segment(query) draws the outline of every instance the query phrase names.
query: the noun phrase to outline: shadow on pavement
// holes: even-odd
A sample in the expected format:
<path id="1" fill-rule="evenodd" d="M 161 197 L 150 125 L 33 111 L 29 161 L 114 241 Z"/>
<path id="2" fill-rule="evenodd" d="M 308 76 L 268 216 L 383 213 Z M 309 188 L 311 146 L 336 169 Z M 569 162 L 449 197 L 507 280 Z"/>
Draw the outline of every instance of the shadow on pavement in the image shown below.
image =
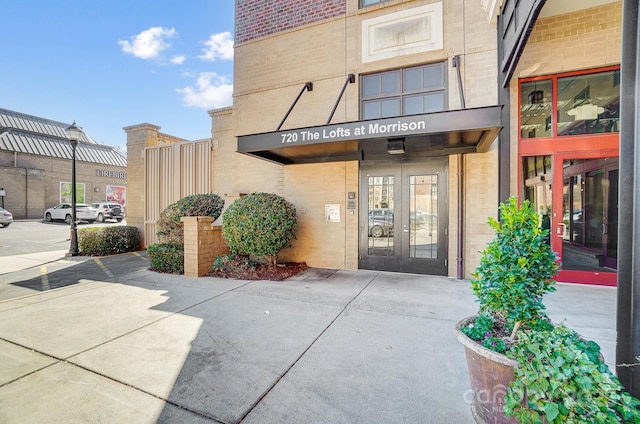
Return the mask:
<path id="1" fill-rule="evenodd" d="M 82 262 L 64 266 L 57 263 L 43 265 L 47 272 L 40 271 L 39 275 L 22 280 L 14 281 L 9 284 L 37 291 L 45 291 L 78 284 L 82 279 L 104 280 L 115 279 L 139 270 L 147 269 L 149 265 L 146 252 L 135 252 L 104 257 L 88 258 L 79 258 Z M 31 272 L 15 273 L 16 278 L 26 274 L 33 275 L 33 269 Z"/>

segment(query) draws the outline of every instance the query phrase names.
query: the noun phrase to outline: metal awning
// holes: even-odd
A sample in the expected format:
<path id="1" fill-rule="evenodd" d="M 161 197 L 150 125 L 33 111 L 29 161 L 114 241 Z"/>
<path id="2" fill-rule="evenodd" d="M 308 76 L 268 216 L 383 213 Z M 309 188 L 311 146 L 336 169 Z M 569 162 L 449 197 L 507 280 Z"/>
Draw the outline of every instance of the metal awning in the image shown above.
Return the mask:
<path id="1" fill-rule="evenodd" d="M 386 159 L 393 157 L 388 153 L 388 140 L 401 141 L 405 150 L 401 157 L 428 157 L 473 152 L 485 152 L 496 138 L 501 127 L 501 105 L 371 120 L 359 121 L 239 136 L 236 151 L 281 164 L 297 164 L 338 161 Z"/>

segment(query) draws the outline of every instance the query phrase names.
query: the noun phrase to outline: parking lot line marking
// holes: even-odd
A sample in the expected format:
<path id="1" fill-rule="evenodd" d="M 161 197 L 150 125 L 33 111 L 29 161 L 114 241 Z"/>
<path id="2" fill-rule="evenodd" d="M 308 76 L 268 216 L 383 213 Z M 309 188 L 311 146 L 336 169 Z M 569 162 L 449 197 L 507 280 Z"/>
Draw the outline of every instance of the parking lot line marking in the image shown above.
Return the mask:
<path id="1" fill-rule="evenodd" d="M 41 266 L 40 269 L 42 284 L 43 291 L 48 290 L 50 290 L 49 280 L 48 278 L 47 267 L 45 266 Z"/>
<path id="2" fill-rule="evenodd" d="M 94 258 L 94 260 L 103 271 L 111 278 L 115 277 L 114 276 L 106 267 L 100 260 L 99 258 Z"/>

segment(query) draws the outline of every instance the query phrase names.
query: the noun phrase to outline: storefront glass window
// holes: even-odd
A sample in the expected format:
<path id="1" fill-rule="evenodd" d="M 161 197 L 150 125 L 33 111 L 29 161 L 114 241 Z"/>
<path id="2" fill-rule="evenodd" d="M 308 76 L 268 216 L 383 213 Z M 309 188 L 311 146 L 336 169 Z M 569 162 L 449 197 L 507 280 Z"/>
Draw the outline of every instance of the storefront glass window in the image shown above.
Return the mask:
<path id="1" fill-rule="evenodd" d="M 557 106 L 558 128 L 558 135 L 575 135 L 614 132 L 619 131 L 620 70 L 615 70 L 601 73 L 558 78 L 558 99 Z"/>
<path id="2" fill-rule="evenodd" d="M 578 75 L 560 76 L 552 76 L 544 79 L 522 82 L 520 86 L 520 139 L 530 139 L 619 132 L 620 69 L 601 72 Z"/>
<path id="3" fill-rule="evenodd" d="M 521 119 L 521 138 L 529 138 L 550 137 L 552 133 L 551 113 L 552 107 L 552 84 L 551 80 L 543 80 L 524 83 L 521 86 L 521 103 L 520 107 Z"/>

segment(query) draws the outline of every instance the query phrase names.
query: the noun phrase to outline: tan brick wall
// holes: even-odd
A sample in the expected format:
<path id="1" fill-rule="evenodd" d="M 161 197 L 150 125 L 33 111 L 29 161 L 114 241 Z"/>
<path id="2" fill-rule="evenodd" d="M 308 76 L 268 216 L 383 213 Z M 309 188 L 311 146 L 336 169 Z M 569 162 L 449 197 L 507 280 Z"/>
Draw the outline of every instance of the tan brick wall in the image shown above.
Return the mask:
<path id="1" fill-rule="evenodd" d="M 10 167 L 0 166 L 0 188 L 4 189 L 6 193 L 3 203 L 4 208 L 11 212 L 15 219 L 27 219 L 41 218 L 46 207 L 45 198 L 45 191 L 47 184 L 45 172 L 41 169 L 35 169 L 16 167 Z"/>
<path id="2" fill-rule="evenodd" d="M 136 226 L 139 230 L 142 238 L 141 245 L 146 246 L 145 239 L 145 192 L 145 161 L 144 150 L 147 145 L 154 145 L 158 143 L 159 126 L 148 124 L 141 124 L 123 128 L 127 134 L 127 193 L 128 199 L 127 216 L 126 218 L 128 225 Z"/>
<path id="3" fill-rule="evenodd" d="M 293 260 L 307 260 L 310 266 L 336 267 L 352 269 L 358 267 L 358 210 L 351 216 L 346 209 L 346 192 L 358 190 L 358 162 L 281 166 L 235 153 L 236 145 L 235 135 L 274 131 L 305 83 L 314 82 L 314 90 L 303 94 L 282 129 L 324 125 L 348 73 L 362 74 L 441 61 L 448 62 L 449 105 L 452 110 L 460 107 L 456 69 L 450 66 L 452 56 L 460 55 L 466 107 L 476 107 L 497 104 L 496 28 L 488 22 L 479 4 L 461 1 L 444 1 L 444 49 L 363 63 L 361 53 L 363 20 L 428 4 L 434 1 L 409 1 L 395 0 L 360 9 L 357 0 L 347 0 L 347 11 L 345 15 L 270 35 L 259 39 L 235 45 L 233 132 L 220 137 L 213 165 L 226 170 L 231 165 L 230 176 L 216 177 L 216 191 L 227 193 L 270 191 L 282 195 L 297 207 L 300 219 L 298 238 L 292 247 L 282 255 Z M 488 152 L 483 154 L 467 154 L 465 160 L 465 204 L 464 273 L 468 276 L 479 263 L 479 254 L 493 234 L 486 223 L 488 216 L 496 216 L 498 199 L 497 182 L 497 141 Z M 456 276 L 457 208 L 457 169 L 450 172 L 449 275 Z M 349 85 L 333 119 L 333 123 L 359 120 L 359 82 Z M 324 204 L 341 205 L 341 223 L 329 223 L 324 221 Z M 213 118 L 214 133 L 217 120 Z"/>
<path id="4" fill-rule="evenodd" d="M 229 254 L 230 251 L 223 238 L 220 225 L 213 225 L 213 218 L 207 217 L 182 217 L 181 220 L 184 226 L 184 275 L 188 277 L 198 277 L 203 276 L 209 271 L 217 256 Z"/>
<path id="5" fill-rule="evenodd" d="M 485 249 L 486 245 L 493 237 L 494 233 L 487 223 L 488 217 L 497 217 L 498 206 L 498 197 L 497 140 L 486 154 L 469 154 L 465 156 L 465 190 L 464 231 L 466 235 L 464 242 L 464 272 L 467 279 L 479 264 L 481 256 L 479 252 Z"/>
<path id="6" fill-rule="evenodd" d="M 470 278 L 478 265 L 481 257 L 480 252 L 485 249 L 486 245 L 493 238 L 494 233 L 487 223 L 488 217 L 497 217 L 497 188 L 498 180 L 496 163 L 497 159 L 497 142 L 495 142 L 490 151 L 483 154 L 465 154 L 462 159 L 462 178 L 464 182 L 463 211 L 463 231 L 464 237 L 462 241 L 462 278 Z M 458 239 L 459 235 L 458 216 L 460 205 L 458 199 L 458 192 L 460 184 L 458 154 L 449 157 L 449 216 L 450 220 L 449 243 L 448 249 L 449 253 L 449 276 L 458 276 Z"/>
<path id="7" fill-rule="evenodd" d="M 357 192 L 358 180 L 358 162 L 338 162 L 334 163 L 303 165 L 292 165 L 285 167 L 286 189 L 283 196 L 296 207 L 299 224 L 297 236 L 290 249 L 283 251 L 281 257 L 286 260 L 299 261 L 306 261 L 309 266 L 348 269 L 357 269 L 358 217 L 358 209 L 354 210 L 352 215 L 346 208 L 347 193 L 350 191 Z M 325 205 L 340 205 L 340 222 L 328 222 L 325 215 Z"/>

